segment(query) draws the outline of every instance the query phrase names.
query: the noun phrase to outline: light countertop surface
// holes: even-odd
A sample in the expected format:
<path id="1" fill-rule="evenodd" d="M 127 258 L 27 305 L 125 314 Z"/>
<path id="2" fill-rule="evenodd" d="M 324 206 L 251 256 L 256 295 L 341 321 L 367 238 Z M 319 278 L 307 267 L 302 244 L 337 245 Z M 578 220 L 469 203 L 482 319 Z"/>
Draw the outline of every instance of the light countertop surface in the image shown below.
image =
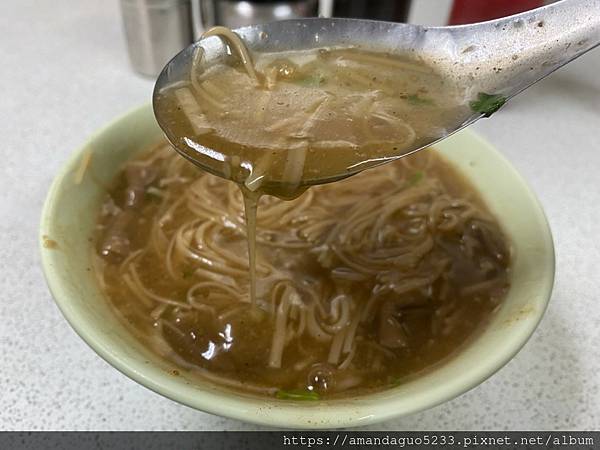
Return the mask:
<path id="1" fill-rule="evenodd" d="M 153 83 L 134 74 L 128 63 L 117 1 L 67 0 L 3 0 L 0 4 L 0 58 L 2 65 L 0 76 L 0 296 L 0 430 L 256 430 L 260 427 L 195 411 L 160 396 L 131 381 L 96 355 L 71 329 L 52 300 L 42 275 L 37 239 L 40 212 L 50 182 L 66 159 L 90 134 L 127 110 L 149 101 Z M 481 121 L 473 127 L 503 152 L 528 181 L 545 208 L 554 236 L 557 255 L 556 283 L 550 306 L 538 330 L 521 352 L 492 378 L 461 397 L 424 412 L 370 427 L 374 430 L 447 429 L 600 429 L 600 75 L 600 50 L 594 50 L 516 98 L 491 119 Z"/>

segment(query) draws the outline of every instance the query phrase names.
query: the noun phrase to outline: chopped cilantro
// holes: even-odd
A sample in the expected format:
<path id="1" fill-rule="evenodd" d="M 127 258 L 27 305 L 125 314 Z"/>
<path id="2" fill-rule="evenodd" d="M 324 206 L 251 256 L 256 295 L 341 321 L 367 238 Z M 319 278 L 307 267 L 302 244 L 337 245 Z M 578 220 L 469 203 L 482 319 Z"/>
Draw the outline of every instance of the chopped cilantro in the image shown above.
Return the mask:
<path id="1" fill-rule="evenodd" d="M 303 390 L 297 389 L 299 390 L 288 390 L 290 391 L 281 390 L 277 391 L 276 396 L 279 399 L 288 400 L 315 401 L 321 399 L 318 393 L 314 391 Z"/>
<path id="2" fill-rule="evenodd" d="M 409 178 L 406 183 L 407 187 L 410 187 L 415 185 L 419 183 L 424 177 L 424 173 L 421 171 L 415 171 Z"/>
<path id="3" fill-rule="evenodd" d="M 188 267 L 184 267 L 182 271 L 182 278 L 185 279 L 186 279 L 190 277 L 194 274 L 194 270 L 195 271 L 193 267 L 187 266 Z"/>
<path id="4" fill-rule="evenodd" d="M 495 112 L 502 107 L 507 100 L 506 97 L 500 94 L 489 94 L 481 92 L 478 95 L 477 100 L 471 101 L 470 104 L 471 109 L 475 112 L 483 114 L 484 117 L 489 117 Z"/>
<path id="5" fill-rule="evenodd" d="M 390 381 L 390 386 L 393 387 L 399 386 L 402 382 L 402 378 L 398 377 L 392 377 Z"/>
<path id="6" fill-rule="evenodd" d="M 325 77 L 320 73 L 313 73 L 315 74 L 308 75 L 308 76 L 297 80 L 296 83 L 306 87 L 316 87 L 322 85 L 325 81 Z"/>
<path id="7" fill-rule="evenodd" d="M 434 105 L 434 101 L 432 99 L 424 97 L 420 97 L 418 94 L 407 95 L 406 99 L 411 105 L 418 106 L 429 106 Z"/>
<path id="8" fill-rule="evenodd" d="M 146 189 L 145 194 L 145 199 L 152 202 L 159 203 L 163 200 L 163 196 L 161 193 L 160 189 L 152 185 L 151 185 Z"/>

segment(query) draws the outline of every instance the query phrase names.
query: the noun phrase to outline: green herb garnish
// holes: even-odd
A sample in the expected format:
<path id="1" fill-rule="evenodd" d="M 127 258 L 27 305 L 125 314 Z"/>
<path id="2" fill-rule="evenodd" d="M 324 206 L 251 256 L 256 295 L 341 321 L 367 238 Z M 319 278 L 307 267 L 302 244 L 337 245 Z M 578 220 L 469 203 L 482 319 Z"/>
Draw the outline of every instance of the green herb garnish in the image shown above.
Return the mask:
<path id="1" fill-rule="evenodd" d="M 390 381 L 390 387 L 395 387 L 401 384 L 402 382 L 402 378 L 398 377 L 392 377 Z"/>
<path id="2" fill-rule="evenodd" d="M 415 106 L 430 106 L 434 105 L 434 101 L 432 99 L 418 96 L 417 94 L 407 95 L 406 99 L 409 103 Z"/>
<path id="3" fill-rule="evenodd" d="M 318 393 L 314 391 L 312 391 L 297 389 L 299 390 L 288 390 L 290 391 L 283 390 L 279 390 L 276 394 L 276 398 L 286 400 L 314 401 L 321 399 Z"/>
<path id="4" fill-rule="evenodd" d="M 295 82 L 298 84 L 307 87 L 316 87 L 322 85 L 325 81 L 325 77 L 320 73 L 315 73 L 300 79 Z"/>
<path id="5" fill-rule="evenodd" d="M 194 274 L 195 270 L 193 267 L 188 266 L 188 267 L 183 268 L 182 273 L 182 278 L 185 279 L 186 279 L 190 277 Z"/>
<path id="6" fill-rule="evenodd" d="M 484 117 L 489 117 L 495 112 L 503 106 L 507 100 L 505 96 L 498 94 L 490 94 L 479 92 L 477 100 L 471 101 L 470 104 L 471 109 L 475 112 L 483 114 Z"/>
<path id="7" fill-rule="evenodd" d="M 155 203 L 159 203 L 164 199 L 161 195 L 161 191 L 157 188 L 156 187 L 151 185 L 146 189 L 145 194 L 145 199 L 146 199 Z"/>
<path id="8" fill-rule="evenodd" d="M 418 171 L 413 173 L 407 181 L 406 185 L 409 187 L 413 186 L 419 183 L 424 177 L 424 173 L 422 171 Z"/>

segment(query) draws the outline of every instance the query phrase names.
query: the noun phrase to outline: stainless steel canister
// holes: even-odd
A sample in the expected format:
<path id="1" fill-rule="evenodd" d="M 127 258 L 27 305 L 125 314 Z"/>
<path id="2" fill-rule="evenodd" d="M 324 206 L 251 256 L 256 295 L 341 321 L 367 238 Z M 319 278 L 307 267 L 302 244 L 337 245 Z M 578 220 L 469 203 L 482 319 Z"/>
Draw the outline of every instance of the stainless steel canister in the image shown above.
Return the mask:
<path id="1" fill-rule="evenodd" d="M 153 77 L 157 76 L 166 63 L 178 52 L 193 42 L 193 35 L 190 0 L 120 0 L 125 33 L 130 61 L 134 69 L 141 74 Z"/>
<path id="2" fill-rule="evenodd" d="M 252 0 L 248 1 L 232 0 L 192 0 L 195 30 L 197 39 L 207 29 L 215 25 L 221 25 L 232 29 L 255 24 L 264 23 L 280 20 L 292 19 L 315 16 L 317 12 L 318 0 Z"/>

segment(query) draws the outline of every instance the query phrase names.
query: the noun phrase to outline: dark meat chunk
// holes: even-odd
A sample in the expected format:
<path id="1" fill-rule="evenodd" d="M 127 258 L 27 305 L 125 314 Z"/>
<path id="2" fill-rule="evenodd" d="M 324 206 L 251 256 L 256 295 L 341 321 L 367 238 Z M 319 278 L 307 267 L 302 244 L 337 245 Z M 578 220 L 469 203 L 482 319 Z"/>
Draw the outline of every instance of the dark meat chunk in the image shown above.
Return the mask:
<path id="1" fill-rule="evenodd" d="M 124 211 L 114 216 L 111 222 L 105 229 L 102 237 L 99 241 L 98 253 L 110 263 L 117 264 L 123 261 L 129 255 L 131 248 L 131 244 L 127 234 L 127 228 L 133 218 L 133 213 L 130 211 Z"/>
<path id="2" fill-rule="evenodd" d="M 378 339 L 380 344 L 385 347 L 392 349 L 403 348 L 408 346 L 408 338 L 397 312 L 396 304 L 392 301 L 386 301 L 381 307 L 379 313 Z"/>
<path id="3" fill-rule="evenodd" d="M 125 175 L 127 186 L 125 191 L 124 208 L 131 208 L 140 205 L 143 200 L 147 187 L 155 180 L 158 174 L 158 168 L 151 166 L 145 166 L 130 164 L 125 171 Z"/>

